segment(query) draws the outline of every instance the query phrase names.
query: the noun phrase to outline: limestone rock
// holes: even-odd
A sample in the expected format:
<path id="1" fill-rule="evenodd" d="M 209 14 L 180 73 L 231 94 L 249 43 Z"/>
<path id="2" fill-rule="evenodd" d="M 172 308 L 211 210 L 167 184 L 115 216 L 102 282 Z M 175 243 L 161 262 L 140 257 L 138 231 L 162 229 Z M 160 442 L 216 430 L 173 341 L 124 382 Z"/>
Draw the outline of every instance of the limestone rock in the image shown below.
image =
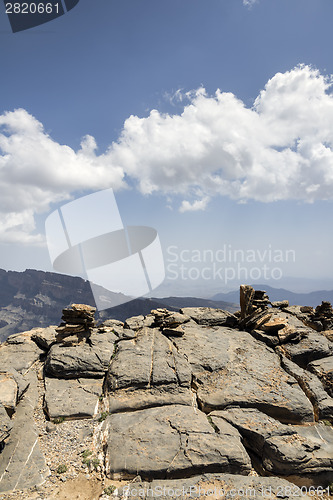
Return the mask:
<path id="1" fill-rule="evenodd" d="M 12 421 L 13 426 L 11 430 L 10 435 L 1 454 L 0 465 L 0 493 L 12 490 L 19 490 L 36 486 L 42 484 L 50 473 L 46 465 L 44 457 L 40 449 L 38 439 L 38 431 L 34 421 L 33 413 L 36 405 L 38 396 L 37 389 L 37 378 L 30 372 L 29 387 L 22 400 L 17 407 L 15 417 Z"/>
<path id="2" fill-rule="evenodd" d="M 308 365 L 308 369 L 313 373 L 317 375 L 322 382 L 328 393 L 333 397 L 333 355 L 326 358 L 317 360 L 312 362 Z"/>
<path id="3" fill-rule="evenodd" d="M 272 301 L 271 303 L 272 307 L 279 308 L 283 309 L 289 306 L 289 301 L 287 300 L 282 300 L 280 301 Z"/>
<path id="4" fill-rule="evenodd" d="M 12 413 L 14 412 L 16 406 L 17 396 L 18 390 L 16 382 L 12 376 L 7 373 L 0 373 L 0 404 Z"/>
<path id="5" fill-rule="evenodd" d="M 137 331 L 132 330 L 128 328 L 124 328 L 119 326 L 116 326 L 112 328 L 112 334 L 113 332 L 116 336 L 118 340 L 125 340 L 134 339 L 137 335 Z"/>
<path id="6" fill-rule="evenodd" d="M 124 326 L 124 323 L 122 321 L 114 319 L 109 319 L 104 321 L 99 325 L 99 329 L 105 328 L 122 327 Z"/>
<path id="7" fill-rule="evenodd" d="M 102 393 L 102 379 L 89 379 L 79 378 L 74 380 L 60 379 L 45 377 L 45 384 L 46 389 L 45 398 L 45 405 L 47 413 L 50 419 L 62 417 L 71 419 L 76 418 L 92 418 L 97 412 L 99 397 Z"/>
<path id="8" fill-rule="evenodd" d="M 328 473 L 332 475 L 333 459 L 333 429 L 323 424 L 317 424 L 313 426 L 292 426 L 296 433 L 290 436 L 286 435 L 272 437 L 266 441 L 263 460 L 263 464 L 267 471 L 277 474 L 284 474 L 297 473 L 300 475 Z"/>
<path id="9" fill-rule="evenodd" d="M 61 344 L 56 344 L 51 347 L 48 353 L 45 364 L 45 370 L 48 375 L 61 378 L 92 377 L 103 377 L 108 369 L 109 363 L 114 350 L 114 344 L 117 339 L 116 335 L 110 332 L 104 333 L 97 333 L 91 336 L 90 344 L 86 343 L 82 343 L 76 346 L 65 346 Z"/>
<path id="10" fill-rule="evenodd" d="M 224 326 L 235 326 L 237 323 L 237 319 L 234 315 L 227 311 L 206 307 L 187 307 L 180 310 L 182 314 L 191 318 L 198 324 L 201 325 L 213 326 L 217 325 Z"/>
<path id="11" fill-rule="evenodd" d="M 151 329 L 145 328 L 139 333 L 136 339 L 119 342 L 116 354 L 110 365 L 107 379 L 107 383 L 110 390 L 116 390 L 130 387 L 137 388 L 166 384 L 171 384 L 189 387 L 191 378 L 191 371 L 189 366 L 183 357 L 179 355 L 171 342 L 167 339 L 156 329 Z"/>
<path id="12" fill-rule="evenodd" d="M 191 369 L 184 357 L 178 354 L 176 349 L 171 342 L 157 329 L 145 328 L 139 331 L 136 339 L 119 342 L 107 374 L 106 385 L 110 393 L 110 407 L 117 409 L 124 407 L 136 409 L 155 405 L 180 403 L 191 404 L 192 396 L 190 389 L 191 379 Z"/>
<path id="13" fill-rule="evenodd" d="M 188 315 L 177 312 L 168 311 L 167 309 L 159 309 L 153 310 L 151 312 L 155 319 L 155 325 L 161 328 L 176 328 L 183 324 L 187 322 L 191 319 Z"/>
<path id="14" fill-rule="evenodd" d="M 139 475 L 144 478 L 154 478 L 173 477 L 182 474 L 187 475 L 207 471 L 231 472 L 245 475 L 250 471 L 251 462 L 241 442 L 239 433 L 234 427 L 226 423 L 218 434 L 209 422 L 205 414 L 192 407 L 177 405 L 158 408 L 152 408 L 124 414 L 113 414 L 106 418 L 101 432 L 107 432 L 107 452 L 108 474 L 112 477 L 133 475 Z"/>
<path id="15" fill-rule="evenodd" d="M 193 382 L 196 388 L 199 405 L 205 412 L 223 408 L 229 405 L 238 405 L 246 407 L 254 407 L 285 422 L 310 422 L 314 419 L 312 405 L 299 386 L 296 380 L 285 372 L 281 367 L 279 357 L 274 351 L 253 338 L 249 333 L 229 329 L 225 327 L 203 328 L 184 324 L 185 332 L 182 337 L 172 339 L 179 353 L 186 357 L 192 368 L 194 375 Z"/>
<path id="16" fill-rule="evenodd" d="M 279 345 L 279 338 L 276 336 L 265 334 L 263 331 L 254 329 L 250 332 L 253 337 L 258 340 L 265 343 L 268 347 L 272 347 L 273 348 Z"/>
<path id="17" fill-rule="evenodd" d="M 167 336 L 173 337 L 174 336 L 178 337 L 183 335 L 184 333 L 184 329 L 181 324 L 179 326 L 172 328 L 169 327 L 163 328 L 162 333 Z"/>
<path id="18" fill-rule="evenodd" d="M 276 474 L 297 474 L 301 475 L 310 474 L 318 474 L 332 471 L 333 461 L 333 429 L 323 424 L 316 424 L 311 426 L 289 425 L 282 424 L 254 409 L 231 408 L 225 411 L 211 413 L 210 415 L 215 424 L 219 425 L 220 419 L 225 419 L 237 428 L 246 441 L 246 445 L 261 457 L 266 470 Z"/>
<path id="19" fill-rule="evenodd" d="M 55 342 L 56 344 L 56 334 L 57 334 L 56 330 L 57 326 L 49 326 L 51 327 L 43 328 L 38 328 L 34 329 L 32 335 L 31 334 L 31 339 L 36 342 L 37 345 L 42 349 L 48 350 Z"/>
<path id="20" fill-rule="evenodd" d="M 240 299 L 241 315 L 241 319 L 245 318 L 253 312 L 253 306 L 252 304 L 254 296 L 254 288 L 248 285 L 241 285 L 240 288 Z"/>
<path id="21" fill-rule="evenodd" d="M 68 337 L 72 336 L 72 340 L 66 342 L 72 344 L 79 343 L 90 337 L 91 331 L 95 326 L 94 316 L 97 308 L 83 304 L 72 304 L 70 308 L 63 309 L 62 322 L 56 330 L 56 341 L 61 342 Z"/>
<path id="22" fill-rule="evenodd" d="M 141 315 L 137 316 L 134 316 L 130 318 L 126 319 L 125 323 L 124 324 L 124 328 L 127 328 L 135 331 L 140 329 L 144 327 L 148 327 L 153 325 L 154 321 L 154 316 L 152 315 L 145 316 Z"/>
<path id="23" fill-rule="evenodd" d="M 2 444 L 4 440 L 8 437 L 12 428 L 12 422 L 7 413 L 3 405 L 0 402 L 0 449 L 2 448 Z"/>
<path id="24" fill-rule="evenodd" d="M 159 386 L 146 389 L 124 390 L 116 391 L 110 394 L 108 400 L 109 412 L 113 413 L 133 411 L 149 408 L 171 405 L 179 405 L 192 406 L 195 400 L 195 396 L 188 388 L 167 386 Z"/>
<path id="25" fill-rule="evenodd" d="M 275 334 L 280 330 L 286 327 L 287 323 L 286 319 L 284 318 L 279 317 L 275 317 L 263 324 L 261 327 L 262 330 L 267 333 Z"/>
<path id="26" fill-rule="evenodd" d="M 323 332 L 323 334 L 326 338 L 332 342 L 333 342 L 333 330 L 327 330 Z"/>
<path id="27" fill-rule="evenodd" d="M 328 357 L 333 355 L 333 345 L 326 337 L 312 330 L 308 329 L 302 338 L 297 342 L 292 342 L 284 344 L 284 351 L 289 358 L 304 368 L 311 362 L 321 358 Z"/>
<path id="28" fill-rule="evenodd" d="M 30 337 L 23 337 L 20 333 L 20 336 L 12 336 L 13 338 L 8 338 L 5 344 L 0 345 L 0 366 L 3 371 L 10 371 L 13 369 L 22 374 L 26 373 L 31 367 L 40 357 L 44 352 L 34 342 L 30 340 Z"/>
<path id="29" fill-rule="evenodd" d="M 301 387 L 313 405 L 316 420 L 322 420 L 327 419 L 333 421 L 333 398 L 328 395 L 318 377 L 308 371 L 303 369 L 281 354 L 281 364 L 285 371 L 294 377 L 295 377 Z"/>

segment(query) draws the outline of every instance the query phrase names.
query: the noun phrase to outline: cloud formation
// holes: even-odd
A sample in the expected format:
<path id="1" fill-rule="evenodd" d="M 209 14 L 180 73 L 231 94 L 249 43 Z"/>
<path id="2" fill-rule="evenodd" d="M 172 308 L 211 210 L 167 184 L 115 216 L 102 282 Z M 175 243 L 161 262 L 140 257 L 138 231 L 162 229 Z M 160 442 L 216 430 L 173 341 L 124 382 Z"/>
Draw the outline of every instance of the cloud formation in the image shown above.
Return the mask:
<path id="1" fill-rule="evenodd" d="M 307 201 L 333 199 L 333 99 L 330 93 L 331 79 L 322 75 L 316 70 L 308 66 L 300 66 L 283 74 L 279 72 L 268 82 L 255 101 L 252 108 L 248 108 L 231 93 L 224 93 L 218 90 L 214 96 L 207 95 L 204 89 L 199 89 L 194 93 L 186 94 L 189 101 L 181 115 L 162 114 L 154 109 L 146 119 L 132 116 L 126 120 L 119 141 L 111 146 L 108 154 L 113 164 L 121 165 L 126 173 L 137 180 L 139 188 L 145 194 L 155 191 L 186 194 L 197 191 L 203 192 L 203 197 L 221 195 L 240 201 L 252 199 L 263 202 L 291 199 Z"/>
<path id="2" fill-rule="evenodd" d="M 203 88 L 181 96 L 186 104 L 181 114 L 163 114 L 154 109 L 147 117 L 129 116 L 117 141 L 112 143 L 104 154 L 96 155 L 96 140 L 90 136 L 85 137 L 78 151 L 56 142 L 45 132 L 41 123 L 22 109 L 0 115 L 0 239 L 38 241 L 41 237 L 33 236 L 34 214 L 48 212 L 50 204 L 69 199 L 75 192 L 110 187 L 117 189 L 126 185 L 125 179 L 131 179 L 141 192 L 147 194 L 156 192 L 168 195 L 182 195 L 181 212 L 205 209 L 210 198 L 217 195 L 225 196 L 240 202 L 251 200 L 270 202 L 281 200 L 299 200 L 308 202 L 333 199 L 333 98 L 330 92 L 332 80 L 311 67 L 302 65 L 284 73 L 278 73 L 271 78 L 256 99 L 252 108 L 248 108 L 234 94 L 218 91 L 210 97 Z"/>
<path id="3" fill-rule="evenodd" d="M 258 2 L 258 0 L 243 0 L 243 5 L 247 7 L 252 7 L 254 4 Z"/>
<path id="4" fill-rule="evenodd" d="M 18 109 L 12 112 L 7 112 L 0 116 L 0 237 L 2 241 L 36 243 L 43 241 L 41 235 L 34 235 L 35 223 L 34 214 L 48 212 L 50 204 L 70 199 L 73 193 L 79 191 L 103 189 L 106 185 L 111 185 L 116 189 L 122 186 L 124 174 L 122 168 L 110 165 L 110 159 L 105 155 L 95 156 L 96 145 L 95 140 L 90 135 L 83 138 L 80 149 L 76 152 L 68 146 L 58 144 L 45 132 L 41 123 L 23 109 Z"/>

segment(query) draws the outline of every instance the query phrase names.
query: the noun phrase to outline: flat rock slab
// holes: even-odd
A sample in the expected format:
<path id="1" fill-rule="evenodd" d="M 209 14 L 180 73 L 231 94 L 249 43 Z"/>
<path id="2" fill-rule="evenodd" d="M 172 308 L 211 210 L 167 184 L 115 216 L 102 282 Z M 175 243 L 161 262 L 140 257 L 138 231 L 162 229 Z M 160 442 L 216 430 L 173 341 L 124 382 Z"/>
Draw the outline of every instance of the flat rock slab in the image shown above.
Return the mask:
<path id="1" fill-rule="evenodd" d="M 13 490 L 20 490 L 37 486 L 43 483 L 50 472 L 46 465 L 45 459 L 39 447 L 38 434 L 38 430 L 35 424 L 33 415 L 34 409 L 37 403 L 38 394 L 37 387 L 37 380 L 33 373 L 31 375 L 29 387 L 22 400 L 16 410 L 15 417 L 12 421 L 13 426 L 5 446 L 0 456 L 0 493 Z"/>
<path id="2" fill-rule="evenodd" d="M 133 409 L 142 409 L 153 406 L 160 406 L 164 404 L 192 404 L 192 393 L 190 389 L 192 370 L 185 358 L 179 354 L 170 340 L 161 334 L 159 330 L 150 328 L 139 330 L 136 339 L 120 341 L 117 345 L 117 350 L 110 364 L 106 382 L 110 395 L 110 411 L 121 411 Z"/>
<path id="3" fill-rule="evenodd" d="M 308 329 L 304 336 L 299 340 L 301 341 L 295 343 L 293 342 L 287 343 L 283 345 L 284 351 L 288 358 L 295 362 L 299 365 L 304 368 L 311 362 L 326 357 L 333 356 L 333 343 L 328 340 L 324 335 L 313 330 Z"/>
<path id="4" fill-rule="evenodd" d="M 251 468 L 251 462 L 241 442 L 239 433 L 235 428 L 226 422 L 222 432 L 218 434 L 208 420 L 205 414 L 193 407 L 176 405 L 157 408 L 152 408 L 129 413 L 119 413 L 111 415 L 103 422 L 102 435 L 107 434 L 107 443 L 106 458 L 108 465 L 108 475 L 113 478 L 139 475 L 144 478 L 164 478 L 185 475 L 192 475 L 201 471 L 220 472 L 228 472 L 242 474 L 247 474 Z"/>
<path id="5" fill-rule="evenodd" d="M 24 341 L 8 343 L 9 338 L 6 343 L 0 346 L 0 366 L 2 371 L 10 371 L 13 369 L 20 373 L 25 374 L 28 370 L 40 357 L 40 355 L 44 353 L 33 341 L 26 339 Z"/>
<path id="6" fill-rule="evenodd" d="M 177 500 L 187 498 L 195 498 L 211 500 L 219 500 L 223 498 L 238 500 L 243 500 L 249 498 L 278 498 L 286 500 L 297 498 L 308 500 L 313 497 L 307 495 L 303 492 L 295 485 L 281 478 L 267 477 L 246 476 L 235 474 L 204 474 L 199 476 L 195 476 L 190 478 L 169 480 L 155 480 L 151 482 L 136 481 L 119 489 L 118 494 L 120 499 L 145 500 L 153 498 L 159 498 L 171 500 Z"/>
<path id="7" fill-rule="evenodd" d="M 145 327 L 149 327 L 153 325 L 154 321 L 154 316 L 150 315 L 145 316 L 141 315 L 137 316 L 134 316 L 130 318 L 126 319 L 125 324 L 124 322 L 124 327 L 132 330 L 135 331 Z"/>
<path id="8" fill-rule="evenodd" d="M 255 409 L 231 408 L 227 410 L 212 412 L 210 416 L 215 424 L 219 427 L 221 421 L 226 420 L 237 428 L 244 439 L 244 444 L 261 458 L 265 469 L 270 472 L 277 474 L 290 475 L 295 474 L 302 475 L 332 472 L 333 462 L 333 428 L 324 424 L 304 425 L 285 425 L 262 413 Z"/>
<path id="9" fill-rule="evenodd" d="M 200 325 L 215 326 L 232 326 L 236 325 L 238 321 L 236 317 L 232 314 L 230 312 L 219 309 L 212 308 L 206 307 L 188 307 L 180 309 L 180 312 L 185 315 L 193 319 L 196 323 Z"/>
<path id="10" fill-rule="evenodd" d="M 46 410 L 50 419 L 59 418 L 75 419 L 76 418 L 91 418 L 97 413 L 99 397 L 102 393 L 102 387 L 103 383 L 102 379 L 81 378 L 74 380 L 50 378 L 46 377 L 45 382 L 46 391 L 45 394 L 45 400 Z"/>
<path id="11" fill-rule="evenodd" d="M 168 386 L 161 386 L 147 389 L 123 390 L 112 392 L 108 398 L 109 404 L 109 412 L 114 413 L 128 411 L 132 411 L 154 407 L 169 405 L 174 405 L 178 404 L 182 405 L 191 406 L 195 399 L 195 394 L 188 388 L 179 387 L 175 388 Z"/>
<path id="12" fill-rule="evenodd" d="M 316 375 L 300 367 L 295 363 L 285 357 L 286 356 L 281 355 L 281 363 L 283 368 L 298 381 L 303 390 L 313 405 L 316 420 L 322 420 L 326 419 L 333 420 L 333 399 L 324 388 L 323 372 L 319 370 L 319 374 L 316 370 L 320 364 L 321 360 L 314 362 L 315 366 L 313 369 Z M 324 358 L 323 363 L 331 358 Z M 309 367 L 311 367 L 310 363 Z"/>
<path id="13" fill-rule="evenodd" d="M 90 341 L 91 345 L 87 343 L 82 343 L 76 346 L 65 346 L 60 344 L 56 344 L 51 347 L 48 353 L 45 364 L 45 370 L 47 374 L 55 377 L 64 378 L 89 377 L 103 377 L 108 369 L 109 363 L 114 350 L 114 343 L 118 337 L 112 333 L 109 332 L 105 333 L 98 333 L 91 336 Z"/>
<path id="14" fill-rule="evenodd" d="M 323 384 L 328 393 L 333 397 L 333 356 L 329 356 L 329 357 L 315 361 L 311 362 L 308 366 L 308 370 L 317 375 Z"/>
<path id="15" fill-rule="evenodd" d="M 237 405 L 247 407 L 254 407 L 287 423 L 312 422 L 314 418 L 312 405 L 294 378 L 281 369 L 279 356 L 271 349 L 261 342 L 254 339 L 249 333 L 230 329 L 225 327 L 205 328 L 184 324 L 185 333 L 182 337 L 173 339 L 179 353 L 186 357 L 192 368 L 200 406 L 206 413 L 215 409 L 222 409 L 229 405 Z"/>

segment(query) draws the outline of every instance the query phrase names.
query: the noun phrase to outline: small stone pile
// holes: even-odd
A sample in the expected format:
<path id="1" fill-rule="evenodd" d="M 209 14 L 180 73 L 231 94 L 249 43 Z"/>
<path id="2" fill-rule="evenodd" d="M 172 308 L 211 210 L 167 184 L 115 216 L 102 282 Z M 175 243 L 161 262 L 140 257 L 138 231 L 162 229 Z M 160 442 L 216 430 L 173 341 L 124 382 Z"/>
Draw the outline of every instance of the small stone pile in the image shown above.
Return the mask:
<path id="1" fill-rule="evenodd" d="M 91 335 L 92 329 L 95 328 L 95 317 L 96 308 L 83 304 L 72 304 L 70 308 L 63 309 L 62 319 L 63 321 L 56 330 L 56 342 L 68 345 L 76 345 L 88 339 Z"/>
<path id="2" fill-rule="evenodd" d="M 240 297 L 241 315 L 241 319 L 244 319 L 248 316 L 259 311 L 265 310 L 270 304 L 269 298 L 265 291 L 259 290 L 254 290 L 252 286 L 246 285 L 240 285 Z"/>
<path id="3" fill-rule="evenodd" d="M 288 301 L 271 302 L 265 291 L 259 290 L 254 290 L 250 285 L 241 285 L 240 292 L 241 318 L 239 324 L 240 329 L 244 329 L 252 333 L 254 337 L 272 347 L 282 344 L 300 335 L 300 331 L 292 326 L 289 322 L 285 314 L 278 312 L 289 305 Z"/>
<path id="4" fill-rule="evenodd" d="M 322 330 L 329 330 L 333 329 L 333 311 L 331 303 L 327 301 L 322 301 L 322 304 L 317 306 L 314 313 L 313 318 L 314 321 L 319 321 L 323 326 Z"/>
<path id="5" fill-rule="evenodd" d="M 331 303 L 328 301 L 322 301 L 322 303 L 315 308 L 308 306 L 292 306 L 287 308 L 286 311 L 294 315 L 301 320 L 305 324 L 318 332 L 322 332 L 327 335 L 333 338 L 333 311 Z"/>

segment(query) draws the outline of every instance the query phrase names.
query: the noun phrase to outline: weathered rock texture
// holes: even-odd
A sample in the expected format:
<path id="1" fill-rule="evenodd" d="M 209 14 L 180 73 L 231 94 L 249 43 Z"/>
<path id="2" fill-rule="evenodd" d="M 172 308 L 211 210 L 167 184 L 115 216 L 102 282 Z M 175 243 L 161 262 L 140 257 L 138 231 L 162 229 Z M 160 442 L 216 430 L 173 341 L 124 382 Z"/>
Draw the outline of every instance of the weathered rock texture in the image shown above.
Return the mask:
<path id="1" fill-rule="evenodd" d="M 248 487 L 259 497 L 269 490 L 272 497 L 294 498 L 300 495 L 286 479 L 308 486 L 314 484 L 324 486 L 333 479 L 333 426 L 332 370 L 333 344 L 323 328 L 330 326 L 331 308 L 325 303 L 315 310 L 305 308 L 291 309 L 285 301 L 270 303 L 266 293 L 244 285 L 241 289 L 241 312 L 233 314 L 219 309 L 186 307 L 177 312 L 161 308 L 152 310 L 150 314 L 128 318 L 124 323 L 111 319 L 96 327 L 94 321 L 91 307 L 76 305 L 63 314 L 64 325 L 59 327 L 38 328 L 12 336 L 0 348 L 0 493 L 40 485 L 49 473 L 40 445 L 35 417 L 37 400 L 37 374 L 39 381 L 39 398 L 44 409 L 43 422 L 48 419 L 47 432 L 54 432 L 53 422 L 85 420 L 92 423 L 92 456 L 100 477 L 137 481 L 128 484 L 144 490 L 150 487 L 180 488 L 193 487 L 190 497 L 202 498 L 199 487 L 218 487 L 231 499 L 234 489 Z M 131 494 L 130 498 L 150 498 L 148 492 Z M 116 498 L 129 498 L 124 487 L 118 491 Z M 160 498 L 178 498 L 164 492 Z"/>

